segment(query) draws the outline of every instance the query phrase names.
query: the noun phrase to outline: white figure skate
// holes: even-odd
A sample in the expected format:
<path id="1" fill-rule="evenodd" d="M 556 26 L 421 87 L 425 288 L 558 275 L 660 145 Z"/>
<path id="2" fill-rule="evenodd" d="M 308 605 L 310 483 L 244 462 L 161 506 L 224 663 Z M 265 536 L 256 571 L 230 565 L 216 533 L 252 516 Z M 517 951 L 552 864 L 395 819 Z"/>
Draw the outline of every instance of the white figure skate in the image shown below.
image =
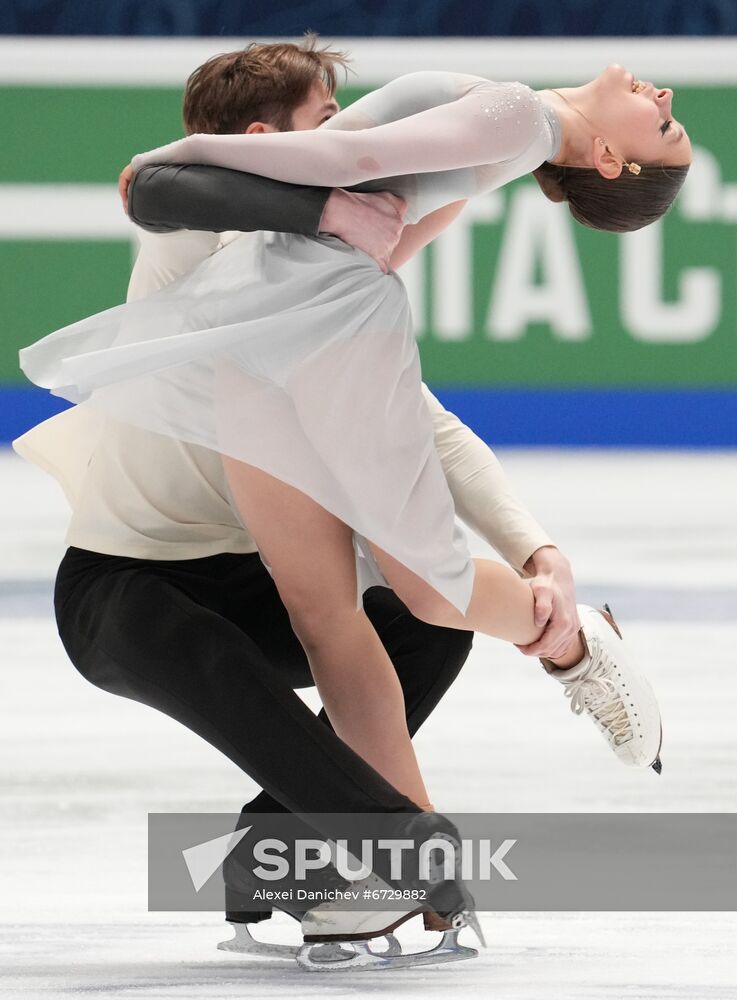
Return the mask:
<path id="1" fill-rule="evenodd" d="M 652 767 L 659 775 L 662 770 L 660 755 L 662 740 L 662 725 L 657 700 L 651 687 L 632 659 L 608 605 L 601 611 L 587 605 L 578 605 L 586 654 L 579 664 L 569 669 L 558 669 L 551 661 L 541 660 L 546 671 L 563 685 L 565 695 L 571 700 L 571 710 L 576 714 L 588 714 L 621 762 L 630 767 Z"/>

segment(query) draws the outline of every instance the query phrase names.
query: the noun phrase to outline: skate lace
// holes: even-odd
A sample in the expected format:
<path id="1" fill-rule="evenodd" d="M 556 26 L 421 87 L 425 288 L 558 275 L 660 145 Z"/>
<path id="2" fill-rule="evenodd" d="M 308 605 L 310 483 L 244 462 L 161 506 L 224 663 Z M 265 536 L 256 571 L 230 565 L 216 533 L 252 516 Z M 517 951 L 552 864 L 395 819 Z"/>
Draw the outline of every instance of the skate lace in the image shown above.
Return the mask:
<path id="1" fill-rule="evenodd" d="M 632 726 L 624 703 L 612 678 L 614 663 L 609 654 L 602 646 L 598 638 L 594 636 L 589 642 L 591 659 L 590 665 L 579 678 L 571 681 L 565 681 L 565 696 L 571 700 L 571 711 L 580 716 L 585 710 L 591 714 L 600 727 L 608 732 L 617 747 L 633 737 Z"/>

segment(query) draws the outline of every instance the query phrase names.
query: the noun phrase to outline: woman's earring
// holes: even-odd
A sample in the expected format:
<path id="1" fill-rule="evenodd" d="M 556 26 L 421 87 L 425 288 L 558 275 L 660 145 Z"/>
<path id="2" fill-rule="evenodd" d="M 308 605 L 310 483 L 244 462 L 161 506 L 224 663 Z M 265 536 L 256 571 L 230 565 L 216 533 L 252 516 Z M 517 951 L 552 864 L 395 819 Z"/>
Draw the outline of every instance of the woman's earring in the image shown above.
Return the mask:
<path id="1" fill-rule="evenodd" d="M 629 172 L 634 175 L 640 175 L 642 167 L 637 163 L 633 161 L 629 162 L 623 160 L 622 162 L 623 166 L 626 166 Z M 599 139 L 599 143 L 605 146 L 606 150 L 612 155 L 611 151 L 603 139 Z"/>

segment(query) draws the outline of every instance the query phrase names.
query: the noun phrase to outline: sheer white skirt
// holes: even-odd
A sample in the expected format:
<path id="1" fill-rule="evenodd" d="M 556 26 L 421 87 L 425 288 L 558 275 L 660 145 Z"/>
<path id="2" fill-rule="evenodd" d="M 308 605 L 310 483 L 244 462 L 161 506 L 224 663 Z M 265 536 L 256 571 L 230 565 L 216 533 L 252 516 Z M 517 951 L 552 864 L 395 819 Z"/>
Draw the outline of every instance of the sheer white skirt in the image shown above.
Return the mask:
<path id="1" fill-rule="evenodd" d="M 389 553 L 465 613 L 473 585 L 473 566 L 463 532 L 456 526 L 452 499 L 435 449 L 431 418 L 422 394 L 419 358 L 405 288 L 396 274 L 384 275 L 368 256 L 336 240 L 274 234 L 270 241 L 238 239 L 199 265 L 194 271 L 146 299 L 110 309 L 51 334 L 20 352 L 22 369 L 34 382 L 71 401 L 144 428 L 216 450 L 257 467 L 306 493 L 353 529 L 359 594 L 370 585 L 386 583 L 371 556 L 367 540 Z"/>

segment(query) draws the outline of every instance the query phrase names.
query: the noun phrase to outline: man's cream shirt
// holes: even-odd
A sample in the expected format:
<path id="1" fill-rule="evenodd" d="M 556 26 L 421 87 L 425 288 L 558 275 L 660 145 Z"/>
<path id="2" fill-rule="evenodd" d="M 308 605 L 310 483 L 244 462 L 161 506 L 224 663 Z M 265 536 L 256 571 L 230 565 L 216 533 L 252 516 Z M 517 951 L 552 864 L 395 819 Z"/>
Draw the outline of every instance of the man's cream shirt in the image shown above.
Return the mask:
<path id="1" fill-rule="evenodd" d="M 59 480 L 73 511 L 65 540 L 68 545 L 107 554 L 157 560 L 182 560 L 222 553 L 254 553 L 257 547 L 233 506 L 218 453 L 112 420 L 87 407 L 74 407 L 40 424 L 13 442 L 15 451 Z M 553 542 L 511 492 L 499 462 L 489 447 L 422 386 L 433 421 L 436 447 L 460 518 L 487 541 L 519 572 L 535 549 Z M 233 238 L 261 241 L 265 234 L 214 234 L 184 231 L 156 235 L 139 230 L 140 248 L 128 290 L 128 301 L 145 297 L 185 273 Z"/>

